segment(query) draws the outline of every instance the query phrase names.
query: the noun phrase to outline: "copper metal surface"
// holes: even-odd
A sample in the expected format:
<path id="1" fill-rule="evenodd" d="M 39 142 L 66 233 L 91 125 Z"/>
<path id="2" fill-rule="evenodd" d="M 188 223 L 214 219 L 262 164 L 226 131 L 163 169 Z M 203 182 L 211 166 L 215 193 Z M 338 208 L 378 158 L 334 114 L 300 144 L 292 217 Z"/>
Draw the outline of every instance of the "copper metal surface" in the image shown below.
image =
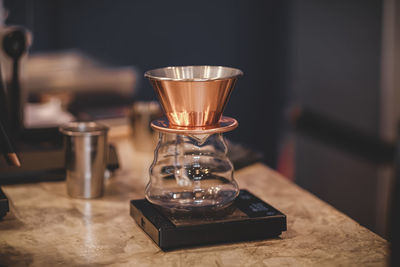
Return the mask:
<path id="1" fill-rule="evenodd" d="M 182 67 L 170 67 L 152 70 L 145 73 L 145 77 L 149 79 L 155 90 L 162 106 L 171 126 L 209 128 L 218 128 L 221 117 L 236 81 L 238 77 L 243 74 L 240 70 L 232 68 L 216 66 L 186 66 Z"/>
<path id="2" fill-rule="evenodd" d="M 9 160 L 13 165 L 14 166 L 20 167 L 21 165 L 20 161 L 16 153 L 7 153 L 7 156 Z"/>
<path id="3" fill-rule="evenodd" d="M 238 122 L 234 119 L 226 116 L 222 116 L 218 123 L 216 125 L 199 127 L 195 127 L 175 126 L 170 125 L 168 119 L 164 117 L 151 122 L 151 127 L 155 130 L 162 132 L 178 134 L 186 135 L 205 134 L 210 134 L 221 133 L 225 132 L 230 131 L 238 127 Z"/>

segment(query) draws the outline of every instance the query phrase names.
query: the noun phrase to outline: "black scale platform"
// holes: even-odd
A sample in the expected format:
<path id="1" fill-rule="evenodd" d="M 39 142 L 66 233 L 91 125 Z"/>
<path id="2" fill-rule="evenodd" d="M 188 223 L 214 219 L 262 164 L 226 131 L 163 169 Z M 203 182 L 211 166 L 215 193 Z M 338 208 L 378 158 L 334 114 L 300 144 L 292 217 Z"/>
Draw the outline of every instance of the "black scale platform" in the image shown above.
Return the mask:
<path id="1" fill-rule="evenodd" d="M 224 215 L 218 214 L 198 216 L 184 217 L 172 214 L 168 214 L 164 212 L 144 199 L 136 200 L 132 200 L 130 204 L 130 213 L 136 222 L 157 245 L 163 250 L 167 250 L 186 247 L 220 243 L 260 240 L 270 238 L 278 237 L 284 231 L 286 231 L 286 216 L 279 211 L 255 196 L 246 190 L 241 190 L 239 195 L 235 200 L 232 206 L 226 210 Z"/>

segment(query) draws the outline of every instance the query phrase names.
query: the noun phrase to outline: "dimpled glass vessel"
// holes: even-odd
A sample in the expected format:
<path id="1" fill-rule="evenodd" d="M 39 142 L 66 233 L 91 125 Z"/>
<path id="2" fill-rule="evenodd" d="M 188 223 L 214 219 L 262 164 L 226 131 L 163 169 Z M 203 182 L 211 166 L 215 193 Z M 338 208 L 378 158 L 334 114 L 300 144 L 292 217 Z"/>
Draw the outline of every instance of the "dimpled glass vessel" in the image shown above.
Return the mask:
<path id="1" fill-rule="evenodd" d="M 223 137 L 220 133 L 209 135 L 184 135 L 160 132 L 158 145 L 155 150 L 154 161 L 150 168 L 150 180 L 145 191 L 146 198 L 152 203 L 173 212 L 215 211 L 229 206 L 239 193 L 239 189 L 233 178 L 233 166 L 227 156 L 227 147 Z"/>

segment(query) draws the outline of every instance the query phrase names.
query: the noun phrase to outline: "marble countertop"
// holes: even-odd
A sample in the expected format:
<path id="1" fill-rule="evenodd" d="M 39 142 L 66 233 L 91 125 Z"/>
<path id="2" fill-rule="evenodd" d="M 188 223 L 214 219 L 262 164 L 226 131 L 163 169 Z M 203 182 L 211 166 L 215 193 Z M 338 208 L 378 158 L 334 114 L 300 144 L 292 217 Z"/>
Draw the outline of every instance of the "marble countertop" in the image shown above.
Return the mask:
<path id="1" fill-rule="evenodd" d="M 208 246 L 164 252 L 137 226 L 129 214 L 129 200 L 144 197 L 144 187 L 147 181 L 147 167 L 153 156 L 148 153 L 131 153 L 131 145 L 129 140 L 117 142 L 122 167 L 115 175 L 107 181 L 105 196 L 99 199 L 91 200 L 72 199 L 67 196 L 64 182 L 48 182 L 33 184 L 3 186 L 3 189 L 11 201 L 11 211 L 0 223 L 0 265 L 11 266 L 55 266 L 60 265 L 77 266 L 249 266 L 386 266 L 388 255 L 388 242 L 306 191 L 300 188 L 263 164 L 255 164 L 236 172 L 234 176 L 241 188 L 247 189 L 286 214 L 288 230 L 282 234 L 280 238 L 251 242 Z"/>

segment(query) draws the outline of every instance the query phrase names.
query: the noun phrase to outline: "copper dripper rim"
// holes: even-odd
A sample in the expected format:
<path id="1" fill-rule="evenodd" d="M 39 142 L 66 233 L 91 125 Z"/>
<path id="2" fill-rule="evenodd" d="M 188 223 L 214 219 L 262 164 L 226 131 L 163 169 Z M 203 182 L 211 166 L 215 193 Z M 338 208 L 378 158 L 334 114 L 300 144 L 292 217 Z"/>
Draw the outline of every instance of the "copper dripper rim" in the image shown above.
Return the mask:
<path id="1" fill-rule="evenodd" d="M 187 66 L 171 66 L 160 68 L 150 70 L 145 72 L 144 77 L 151 79 L 157 80 L 168 81 L 184 81 L 203 82 L 217 80 L 222 80 L 236 78 L 243 76 L 243 72 L 239 69 L 235 68 L 222 66 L 200 65 L 191 65 Z M 176 75 L 178 73 L 173 71 L 176 69 L 180 70 L 187 69 L 206 69 L 209 68 L 211 73 L 216 73 L 218 69 L 220 70 L 219 75 L 207 77 L 178 77 L 180 76 L 175 77 L 167 74 L 169 70 L 171 73 Z M 179 74 L 183 73 L 181 70 Z M 189 73 L 193 74 L 194 72 Z"/>
<path id="2" fill-rule="evenodd" d="M 154 130 L 167 133 L 180 134 L 184 135 L 207 134 L 223 133 L 226 132 L 231 131 L 238 127 L 238 123 L 236 119 L 226 116 L 222 116 L 218 123 L 215 125 L 210 125 L 198 127 L 179 126 L 171 125 L 166 117 L 163 117 L 159 119 L 155 120 L 151 122 L 151 126 Z"/>

